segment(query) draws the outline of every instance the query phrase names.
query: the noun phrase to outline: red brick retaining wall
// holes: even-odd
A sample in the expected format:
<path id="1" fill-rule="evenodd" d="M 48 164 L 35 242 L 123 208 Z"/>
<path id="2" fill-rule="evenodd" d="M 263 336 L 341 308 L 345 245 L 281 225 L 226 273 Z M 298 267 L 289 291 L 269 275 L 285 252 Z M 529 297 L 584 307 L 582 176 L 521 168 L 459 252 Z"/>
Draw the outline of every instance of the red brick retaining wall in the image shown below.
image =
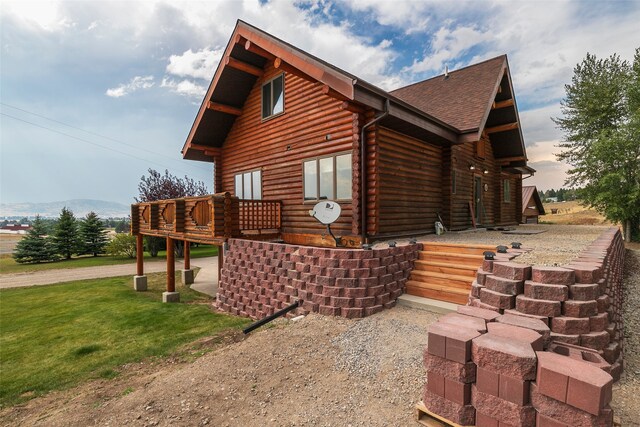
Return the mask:
<path id="1" fill-rule="evenodd" d="M 421 245 L 415 244 L 375 250 L 347 249 L 329 249 L 236 239 L 230 239 L 219 281 L 216 305 L 218 309 L 237 315 L 258 319 L 265 317 L 299 300 L 303 304 L 292 315 L 307 314 L 311 312 L 353 318 L 364 317 L 394 306 L 397 298 L 402 294 Z"/>
<path id="2" fill-rule="evenodd" d="M 485 261 L 473 286 L 469 306 L 459 307 L 458 313 L 445 316 L 430 327 L 424 357 L 427 379 L 422 401 L 428 409 L 459 424 L 481 426 L 612 426 L 613 413 L 610 407 L 613 380 L 619 378 L 622 368 L 622 282 L 624 247 L 620 231 L 613 227 L 603 234 L 566 267 L 539 267 L 507 262 Z"/>

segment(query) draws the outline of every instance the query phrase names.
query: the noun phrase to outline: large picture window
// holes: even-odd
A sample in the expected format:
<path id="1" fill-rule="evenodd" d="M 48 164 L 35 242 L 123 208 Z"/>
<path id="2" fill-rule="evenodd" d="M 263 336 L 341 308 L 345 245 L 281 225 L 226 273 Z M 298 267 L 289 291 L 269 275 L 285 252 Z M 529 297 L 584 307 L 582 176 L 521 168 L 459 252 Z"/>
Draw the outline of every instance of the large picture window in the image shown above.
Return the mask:
<path id="1" fill-rule="evenodd" d="M 281 74 L 262 85 L 262 119 L 266 119 L 284 112 L 284 74 Z"/>
<path id="2" fill-rule="evenodd" d="M 303 181 L 304 201 L 331 200 L 351 200 L 352 196 L 352 158 L 350 153 L 306 160 L 303 163 Z"/>
<path id="3" fill-rule="evenodd" d="M 239 198 L 249 200 L 249 199 L 258 200 L 262 199 L 262 195 L 261 170 L 255 170 L 238 174 L 235 175 L 235 195 Z"/>

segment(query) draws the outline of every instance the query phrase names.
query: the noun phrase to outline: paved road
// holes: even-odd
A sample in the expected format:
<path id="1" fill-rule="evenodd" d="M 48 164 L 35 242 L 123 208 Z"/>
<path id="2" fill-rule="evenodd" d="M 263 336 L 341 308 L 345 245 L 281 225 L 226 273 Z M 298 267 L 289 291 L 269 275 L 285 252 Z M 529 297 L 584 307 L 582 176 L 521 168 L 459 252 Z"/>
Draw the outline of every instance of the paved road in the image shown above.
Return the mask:
<path id="1" fill-rule="evenodd" d="M 86 280 L 100 278 L 130 275 L 135 275 L 136 269 L 135 263 L 119 265 L 48 270 L 28 273 L 4 274 L 0 275 L 0 288 L 9 288 L 44 285 L 77 280 Z M 205 277 L 212 276 L 208 281 L 214 280 L 217 284 L 217 257 L 208 257 L 195 259 L 191 261 L 192 266 L 202 268 L 201 272 L 198 277 L 206 271 Z M 146 273 L 162 272 L 166 271 L 166 262 L 154 261 L 145 262 L 144 268 Z M 182 261 L 176 263 L 176 270 L 180 270 L 184 267 Z M 201 282 L 201 279 L 196 282 Z"/>

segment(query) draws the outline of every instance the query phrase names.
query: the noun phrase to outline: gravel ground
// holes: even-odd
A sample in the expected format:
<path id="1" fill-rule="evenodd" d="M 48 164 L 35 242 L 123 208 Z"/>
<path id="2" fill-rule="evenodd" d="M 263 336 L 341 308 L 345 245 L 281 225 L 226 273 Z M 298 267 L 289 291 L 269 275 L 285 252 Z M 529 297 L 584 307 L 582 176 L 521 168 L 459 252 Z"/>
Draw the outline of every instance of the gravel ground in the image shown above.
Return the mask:
<path id="1" fill-rule="evenodd" d="M 417 241 L 426 242 L 446 242 L 468 244 L 505 245 L 510 247 L 511 242 L 521 242 L 524 248 L 531 250 L 515 258 L 514 262 L 536 265 L 548 265 L 555 266 L 568 264 L 574 258 L 587 246 L 603 233 L 609 227 L 605 226 L 589 226 L 536 224 L 534 225 L 521 225 L 513 228 L 520 230 L 543 230 L 543 233 L 531 235 L 514 235 L 504 234 L 500 231 L 483 231 L 449 232 L 439 236 L 433 234 L 419 237 Z M 397 240 L 399 244 L 408 243 L 408 239 Z M 386 247 L 386 242 L 380 242 L 375 246 Z"/>
<path id="2" fill-rule="evenodd" d="M 640 249 L 632 250 L 627 248 L 625 259 L 625 291 L 623 307 L 624 325 L 624 370 L 620 381 L 614 385 L 614 389 L 612 406 L 615 416 L 620 418 L 623 426 L 640 426 L 640 402 L 638 398 L 640 394 L 640 336 L 638 332 L 640 328 Z"/>

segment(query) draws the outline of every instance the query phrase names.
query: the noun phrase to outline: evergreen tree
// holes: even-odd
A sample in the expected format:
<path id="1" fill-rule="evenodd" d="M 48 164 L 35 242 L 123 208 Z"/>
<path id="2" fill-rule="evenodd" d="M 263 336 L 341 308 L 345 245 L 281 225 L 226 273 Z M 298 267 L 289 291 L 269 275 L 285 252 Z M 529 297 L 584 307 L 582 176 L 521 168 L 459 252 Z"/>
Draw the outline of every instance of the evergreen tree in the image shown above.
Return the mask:
<path id="1" fill-rule="evenodd" d="M 104 253 L 108 240 L 103 223 L 95 212 L 89 212 L 84 219 L 80 221 L 79 230 L 79 236 L 81 248 L 81 252 L 85 254 L 93 254 L 94 257 L 101 253 Z"/>
<path id="2" fill-rule="evenodd" d="M 36 216 L 31 228 L 28 232 L 17 244 L 13 254 L 15 261 L 19 263 L 37 263 L 49 261 L 54 258 L 52 245 L 46 235 L 46 230 L 43 222 L 39 216 Z"/>
<path id="3" fill-rule="evenodd" d="M 622 224 L 626 238 L 632 241 L 640 241 L 640 48 L 637 48 L 632 65 L 615 54 L 603 60 L 589 54 L 574 70 L 573 82 L 566 86 L 566 97 L 562 103 L 563 117 L 554 120 L 564 132 L 565 138 L 559 146 L 563 150 L 557 157 L 571 165 L 567 182 L 570 186 L 584 186 L 578 193 L 586 204 L 593 207 L 608 219 Z"/>
<path id="4" fill-rule="evenodd" d="M 79 248 L 78 229 L 77 221 L 72 211 L 64 207 L 62 210 L 55 228 L 52 239 L 56 252 L 61 255 L 66 259 L 70 259 L 73 254 L 77 253 Z"/>

